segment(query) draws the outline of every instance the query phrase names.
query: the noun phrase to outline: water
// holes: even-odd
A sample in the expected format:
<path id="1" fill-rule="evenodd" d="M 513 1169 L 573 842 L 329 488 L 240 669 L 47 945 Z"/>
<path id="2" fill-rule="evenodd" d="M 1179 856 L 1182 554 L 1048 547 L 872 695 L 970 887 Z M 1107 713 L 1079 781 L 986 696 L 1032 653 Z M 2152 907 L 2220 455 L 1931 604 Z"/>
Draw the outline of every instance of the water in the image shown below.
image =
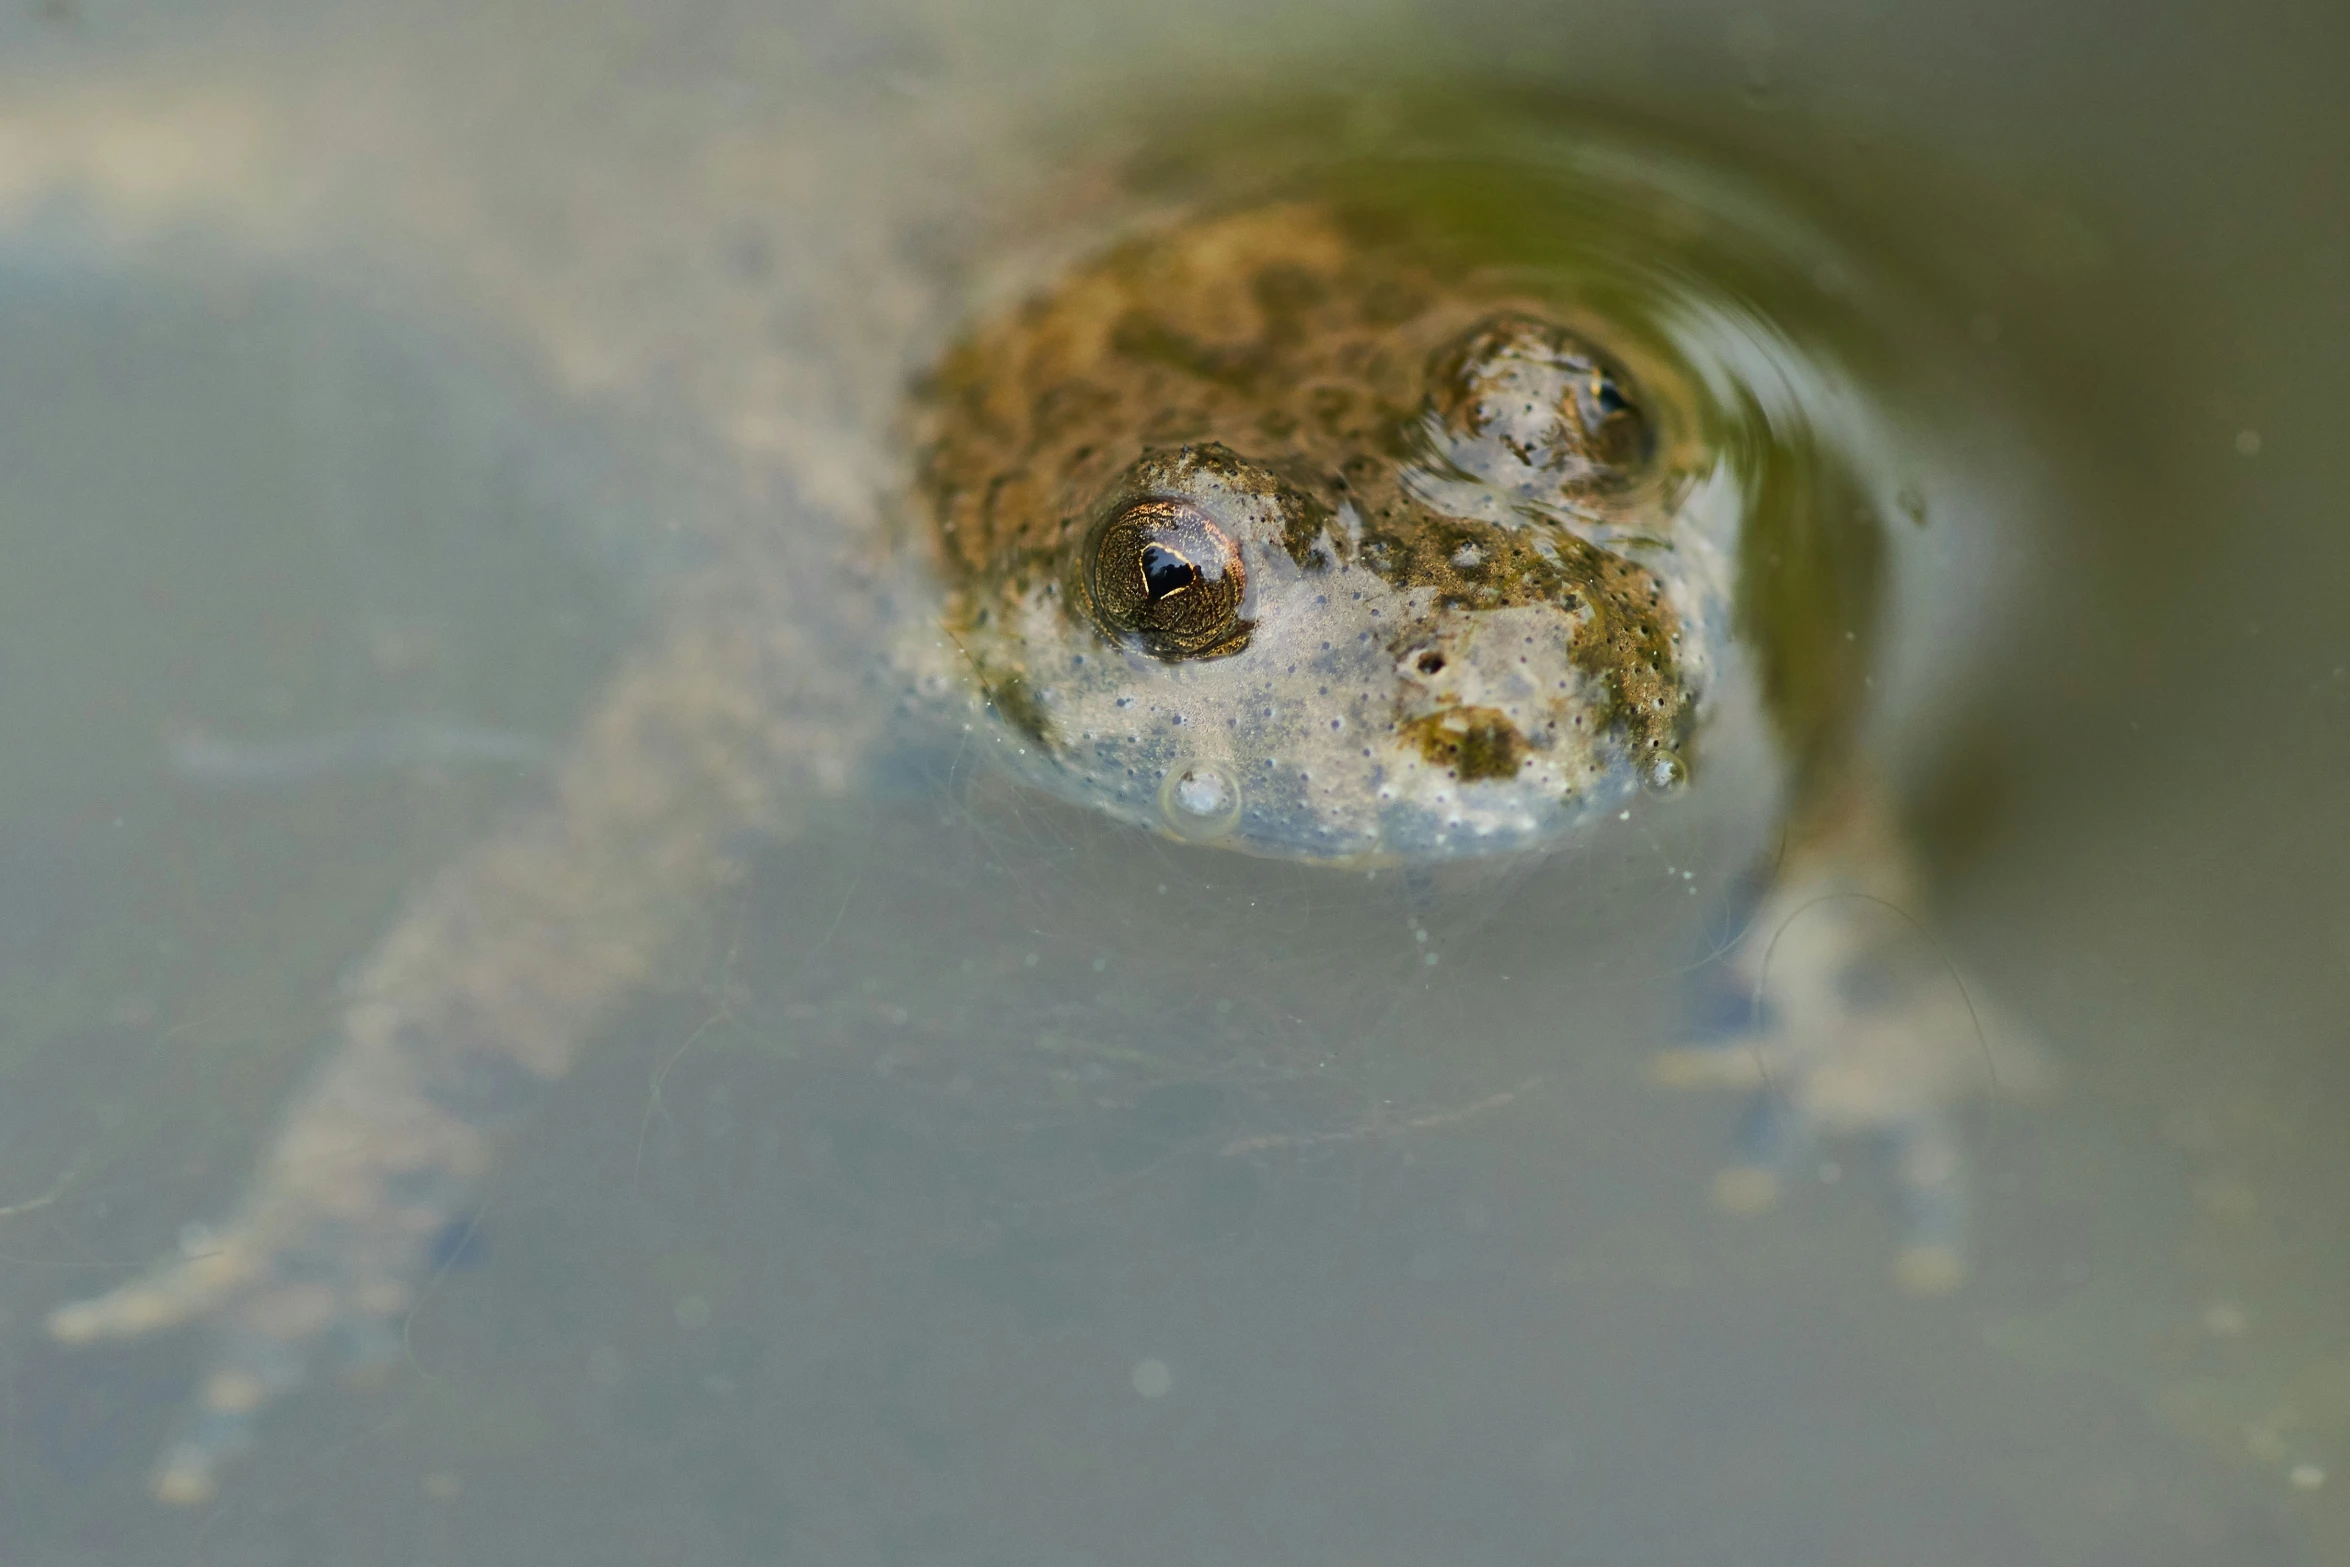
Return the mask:
<path id="1" fill-rule="evenodd" d="M 1009 16 L 994 40 L 882 27 L 728 49 L 724 25 L 615 24 L 547 60 L 526 12 L 483 21 L 445 47 L 492 62 L 537 45 L 550 103 L 607 51 L 662 85 L 814 72 L 877 117 L 955 71 L 1078 84 L 1140 56 L 1165 71 L 1422 50 L 1575 84 L 1788 168 L 1861 242 L 1921 257 L 1967 350 L 2022 388 L 2053 486 L 2050 559 L 1918 794 L 1949 942 L 2062 1059 L 2060 1095 L 1976 1117 L 1975 1277 L 1945 1300 L 1904 1300 L 1886 1278 L 1897 1225 L 1870 1150 L 1840 1145 L 1776 1214 L 1734 1220 L 1704 1201 L 1739 1110 L 1648 1083 L 1665 971 L 1579 972 L 1577 889 L 1535 872 L 1435 886 L 1269 865 L 1146 838 L 1021 792 L 961 750 L 916 756 L 759 863 L 518 1137 L 375 1392 L 314 1388 L 283 1405 L 211 1510 L 157 1509 L 141 1489 L 199 1366 L 191 1337 L 69 1353 L 38 1333 L 47 1309 L 119 1279 L 222 1210 L 334 1017 L 333 988 L 411 884 L 533 789 L 529 762 L 399 739 L 470 733 L 559 742 L 671 562 L 625 521 L 691 457 L 621 455 L 518 369 L 398 296 L 359 304 L 297 268 L 238 266 L 187 236 L 136 264 L 70 212 L 27 231 L 0 294 L 0 724 L 0 1205 L 0 1551 L 9 1561 L 865 1561 L 2326 1562 L 2350 1559 L 2350 1275 L 2340 1247 L 2350 922 L 2341 823 L 2350 698 L 2330 421 L 2344 405 L 2339 125 L 2316 12 L 2162 11 L 2119 49 L 2096 14 L 1484 8 L 1413 17 L 1205 24 Z M 159 35 L 99 7 L 12 22 L 30 81 L 102 79 Z M 281 758 L 332 753 L 336 766 L 189 777 L 173 748 L 194 733 Z M 230 33 L 203 55 L 299 58 Z"/>

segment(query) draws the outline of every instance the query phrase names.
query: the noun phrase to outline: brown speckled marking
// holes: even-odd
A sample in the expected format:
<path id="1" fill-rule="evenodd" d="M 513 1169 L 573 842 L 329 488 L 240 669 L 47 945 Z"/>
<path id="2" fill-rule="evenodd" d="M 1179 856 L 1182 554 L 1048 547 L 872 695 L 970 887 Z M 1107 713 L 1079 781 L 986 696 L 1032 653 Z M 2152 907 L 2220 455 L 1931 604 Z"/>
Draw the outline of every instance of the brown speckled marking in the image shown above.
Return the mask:
<path id="1" fill-rule="evenodd" d="M 1526 738 L 1504 714 L 1486 707 L 1454 707 L 1411 720 L 1403 726 L 1425 757 L 1465 782 L 1512 777 L 1523 764 L 1527 750 Z"/>

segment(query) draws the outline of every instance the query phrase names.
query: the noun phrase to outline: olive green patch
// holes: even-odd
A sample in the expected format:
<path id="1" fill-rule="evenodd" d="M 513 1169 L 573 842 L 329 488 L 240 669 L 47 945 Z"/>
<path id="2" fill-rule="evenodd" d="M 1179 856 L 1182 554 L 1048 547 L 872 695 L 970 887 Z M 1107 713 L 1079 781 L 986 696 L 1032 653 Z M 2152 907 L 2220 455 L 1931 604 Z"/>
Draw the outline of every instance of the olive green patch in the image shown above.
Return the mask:
<path id="1" fill-rule="evenodd" d="M 1447 769 L 1464 782 L 1514 777 L 1525 761 L 1528 747 L 1524 737 L 1508 717 L 1496 709 L 1477 707 L 1451 708 L 1408 721 L 1403 728 L 1428 762 Z"/>
<path id="2" fill-rule="evenodd" d="M 1255 383 L 1266 368 L 1266 355 L 1256 348 L 1238 349 L 1206 344 L 1156 318 L 1134 310 L 1119 320 L 1111 336 L 1111 348 L 1127 359 L 1162 366 L 1202 381 L 1244 391 Z"/>
<path id="3" fill-rule="evenodd" d="M 1013 729 L 1042 747 L 1050 749 L 1053 744 L 1050 720 L 1024 676 L 1014 673 L 987 684 L 987 698 L 994 711 Z"/>

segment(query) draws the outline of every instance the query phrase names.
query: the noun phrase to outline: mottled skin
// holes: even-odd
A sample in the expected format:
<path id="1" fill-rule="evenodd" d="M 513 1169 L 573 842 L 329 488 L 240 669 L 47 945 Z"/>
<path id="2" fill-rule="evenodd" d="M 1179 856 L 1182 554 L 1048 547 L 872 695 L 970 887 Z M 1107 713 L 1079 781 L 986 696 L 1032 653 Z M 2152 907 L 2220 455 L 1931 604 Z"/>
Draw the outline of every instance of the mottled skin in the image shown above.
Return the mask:
<path id="1" fill-rule="evenodd" d="M 673 593 L 660 638 L 623 668 L 540 802 L 422 887 L 352 980 L 333 1050 L 287 1113 L 238 1211 L 156 1272 L 51 1317 L 55 1335 L 79 1343 L 204 1321 L 220 1339 L 191 1424 L 156 1476 L 165 1499 L 204 1499 L 259 1411 L 328 1347 L 366 1355 L 415 1302 L 438 1235 L 469 1208 L 502 1134 L 727 877 L 744 829 L 789 833 L 813 800 L 850 789 L 897 708 L 999 724 L 1011 764 L 1032 781 L 1146 827 L 1265 854 L 1353 864 L 1545 848 L 1641 792 L 1697 785 L 1730 649 L 1748 649 L 1794 786 L 1784 850 L 1759 872 L 1757 909 L 1729 942 L 1709 1048 L 1665 1058 L 1670 1080 L 1763 1083 L 1753 1165 L 1724 1191 L 1749 1206 L 1817 1131 L 1893 1135 L 1916 1221 L 1902 1276 L 1926 1289 L 1956 1280 L 1959 1173 L 1946 1107 L 1985 1086 L 1979 1007 L 1866 916 L 1915 903 L 1906 854 L 1851 745 L 1868 645 L 1847 627 L 1873 524 L 1833 490 L 1759 550 L 1679 366 L 1560 287 L 1478 264 L 1434 233 L 1332 200 L 1210 201 L 1134 223 L 1117 199 L 1045 204 L 1129 235 L 1028 275 L 1014 307 L 981 315 L 923 376 L 908 419 L 887 416 L 957 292 L 908 266 L 872 189 L 916 181 L 886 143 L 776 136 L 715 142 L 681 173 L 623 135 L 551 189 L 543 157 L 507 182 L 489 150 L 395 140 L 439 129 L 430 115 L 371 117 L 367 93 L 170 100 L 135 91 L 0 122 L 0 217 L 20 220 L 62 190 L 88 205 L 115 244 L 210 220 L 269 255 L 298 255 L 340 224 L 442 256 L 454 298 L 531 344 L 550 384 L 583 402 L 707 426 L 742 465 L 757 526 L 716 535 L 717 562 Z M 789 207 L 832 216 L 762 242 L 802 246 L 786 295 L 737 262 L 739 224 Z M 875 548 L 893 492 L 915 521 L 894 561 Z M 372 174 L 348 210 L 327 201 L 351 166 Z"/>
<path id="2" fill-rule="evenodd" d="M 1726 628 L 1727 567 L 1717 543 L 1681 507 L 1693 484 L 1658 444 L 1691 421 L 1642 389 L 1610 358 L 1550 318 L 1571 308 L 1470 268 L 1445 265 L 1373 215 L 1290 201 L 1214 216 L 1128 244 L 951 352 L 930 386 L 923 479 L 951 592 L 945 621 L 995 707 L 1033 742 L 1029 772 L 1046 785 L 1144 824 L 1193 827 L 1161 787 L 1187 769 L 1214 769 L 1238 812 L 1200 835 L 1265 854 L 1355 862 L 1521 848 L 1555 835 L 1649 779 L 1670 787 Z M 1136 506 L 1198 518 L 1238 550 L 1209 569 L 1242 582 L 1220 620 L 1182 647 L 1120 619 L 1150 599 L 1137 549 L 1159 548 L 1119 524 Z M 1198 602 L 1221 581 L 1175 585 L 1174 607 Z M 1161 560 L 1179 571 L 1195 547 Z"/>

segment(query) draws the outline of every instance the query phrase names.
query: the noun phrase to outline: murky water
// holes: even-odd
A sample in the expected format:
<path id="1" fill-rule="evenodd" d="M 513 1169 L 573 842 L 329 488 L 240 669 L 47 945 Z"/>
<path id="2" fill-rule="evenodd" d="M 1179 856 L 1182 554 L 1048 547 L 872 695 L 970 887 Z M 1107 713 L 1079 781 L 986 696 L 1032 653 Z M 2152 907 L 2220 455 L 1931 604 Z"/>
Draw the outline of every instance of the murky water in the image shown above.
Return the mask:
<path id="1" fill-rule="evenodd" d="M 364 129 L 318 164 L 343 178 L 226 245 L 161 185 L 120 178 L 115 206 L 0 190 L 13 235 L 0 272 L 0 1555 L 12 1562 L 2350 1562 L 2350 1184 L 2349 644 L 2333 421 L 2347 404 L 2340 111 L 2316 10 L 2154 12 L 2118 42 L 2103 11 L 1615 8 L 1162 17 L 958 12 L 818 24 L 613 6 L 555 28 L 527 7 L 433 27 L 317 12 L 294 33 L 83 4 L 8 19 L 10 135 L 76 94 L 126 126 L 225 82 L 301 106 L 306 59 L 386 56 L 387 108 L 303 114 Z M 1887 1275 L 1900 1224 L 1875 1150 L 1829 1145 L 1773 1214 L 1733 1218 L 1706 1202 L 1741 1107 L 1655 1088 L 1647 1063 L 1676 1027 L 1673 965 L 1624 964 L 1569 865 L 1449 880 L 1352 876 L 1165 843 L 1023 791 L 958 744 L 914 751 L 759 861 L 515 1139 L 373 1391 L 317 1383 L 279 1405 L 209 1508 L 161 1509 L 143 1488 L 201 1369 L 195 1334 L 68 1351 L 39 1331 L 48 1310 L 123 1279 L 223 1212 L 336 1017 L 335 987 L 420 877 L 526 800 L 724 487 L 676 427 L 730 409 L 724 320 L 648 246 L 626 277 L 562 269 L 563 201 L 532 184 L 571 148 L 659 150 L 806 111 L 815 169 L 785 193 L 839 217 L 825 174 L 962 100 L 1080 101 L 1140 74 L 1247 98 L 1342 73 L 1370 85 L 1431 63 L 1556 84 L 1762 170 L 1868 254 L 1913 273 L 1966 375 L 2011 388 L 2034 461 L 2042 563 L 1981 647 L 1976 695 L 1924 746 L 1910 805 L 1941 876 L 1942 935 L 2060 1062 L 2055 1096 L 1973 1111 L 1973 1276 L 1951 1296 L 1907 1299 Z M 429 251 L 435 192 L 397 183 L 433 139 L 473 149 L 517 244 L 452 281 L 314 258 L 304 224 Z M 811 303 L 771 326 L 820 344 L 833 308 L 861 240 L 848 223 L 765 259 Z M 523 322 L 537 361 L 467 321 Z"/>

